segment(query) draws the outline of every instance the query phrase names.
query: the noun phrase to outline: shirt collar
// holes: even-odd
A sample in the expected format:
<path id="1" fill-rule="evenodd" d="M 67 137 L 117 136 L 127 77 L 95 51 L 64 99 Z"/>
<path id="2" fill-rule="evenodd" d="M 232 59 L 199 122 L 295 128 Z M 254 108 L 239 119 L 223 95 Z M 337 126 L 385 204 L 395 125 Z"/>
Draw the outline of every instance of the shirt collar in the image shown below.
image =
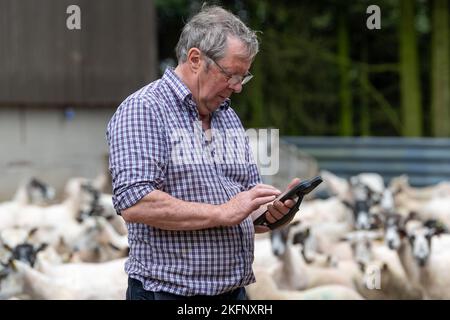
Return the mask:
<path id="1" fill-rule="evenodd" d="M 183 105 L 189 108 L 198 108 L 192 97 L 192 94 L 188 87 L 186 86 L 174 71 L 174 68 L 168 67 L 165 72 L 162 78 L 169 86 L 173 91 L 179 100 L 183 102 Z M 219 107 L 216 111 L 225 111 L 231 106 L 231 101 L 228 97 Z"/>

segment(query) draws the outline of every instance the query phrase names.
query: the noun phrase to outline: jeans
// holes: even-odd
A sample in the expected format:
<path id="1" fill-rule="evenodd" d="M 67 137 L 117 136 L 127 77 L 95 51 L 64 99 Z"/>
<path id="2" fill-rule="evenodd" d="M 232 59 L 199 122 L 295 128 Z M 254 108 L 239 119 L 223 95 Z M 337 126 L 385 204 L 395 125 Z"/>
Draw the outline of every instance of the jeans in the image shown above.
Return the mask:
<path id="1" fill-rule="evenodd" d="M 157 292 L 149 291 L 144 289 L 142 284 L 140 281 L 130 277 L 128 277 L 128 287 L 126 293 L 126 300 L 247 300 L 246 292 L 244 287 L 241 287 L 228 292 L 213 296 L 200 295 L 194 296 L 185 296 L 164 292 Z"/>

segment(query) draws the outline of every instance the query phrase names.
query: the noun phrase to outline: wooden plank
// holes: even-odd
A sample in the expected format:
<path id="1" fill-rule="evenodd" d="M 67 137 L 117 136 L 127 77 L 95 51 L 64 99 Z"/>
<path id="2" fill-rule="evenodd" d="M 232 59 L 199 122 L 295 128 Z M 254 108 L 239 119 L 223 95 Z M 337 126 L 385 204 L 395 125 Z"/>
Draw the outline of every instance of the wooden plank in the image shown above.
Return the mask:
<path id="1" fill-rule="evenodd" d="M 57 103 L 62 105 L 69 104 L 117 104 L 128 95 L 157 77 L 156 16 L 153 1 L 149 0 L 124 1 L 120 0 L 38 0 L 0 0 L 0 103 Z M 81 8 L 81 30 L 69 30 L 66 26 L 67 13 L 66 8 L 73 3 Z"/>

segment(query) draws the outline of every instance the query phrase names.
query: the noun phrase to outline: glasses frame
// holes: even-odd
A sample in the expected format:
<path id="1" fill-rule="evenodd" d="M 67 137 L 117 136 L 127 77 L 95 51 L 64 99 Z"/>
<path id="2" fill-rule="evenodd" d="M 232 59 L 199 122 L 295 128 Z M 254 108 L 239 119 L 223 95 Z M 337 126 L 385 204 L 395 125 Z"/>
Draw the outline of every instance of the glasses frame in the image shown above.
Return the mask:
<path id="1" fill-rule="evenodd" d="M 231 74 L 228 72 L 213 59 L 207 56 L 205 56 L 209 59 L 214 62 L 214 63 L 219 69 L 228 79 L 228 84 L 233 86 L 239 83 L 243 86 L 244 85 L 250 81 L 254 76 L 248 70 L 247 72 L 244 76 Z"/>

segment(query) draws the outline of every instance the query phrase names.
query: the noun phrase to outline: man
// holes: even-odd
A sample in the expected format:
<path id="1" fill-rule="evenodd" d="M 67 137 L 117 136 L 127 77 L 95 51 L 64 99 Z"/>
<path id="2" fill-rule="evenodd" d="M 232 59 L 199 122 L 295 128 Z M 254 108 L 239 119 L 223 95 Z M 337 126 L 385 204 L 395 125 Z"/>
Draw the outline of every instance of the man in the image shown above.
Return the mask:
<path id="1" fill-rule="evenodd" d="M 114 206 L 127 223 L 130 252 L 125 268 L 129 278 L 127 299 L 182 299 L 195 298 L 246 299 L 244 286 L 255 281 L 252 271 L 254 230 L 251 214 L 262 205 L 273 201 L 280 191 L 269 185 L 261 184 L 261 178 L 251 157 L 248 140 L 218 143 L 231 132 L 243 133 L 242 124 L 230 106 L 230 95 L 241 91 L 243 86 L 252 76 L 249 71 L 252 62 L 258 51 L 258 42 L 255 33 L 247 28 L 238 18 L 222 8 L 213 6 L 204 8 L 187 23 L 182 32 L 176 50 L 179 65 L 174 69 L 168 68 L 162 78 L 146 86 L 130 96 L 121 104 L 108 125 L 107 137 L 110 150 L 110 170 L 113 180 Z M 268 221 L 273 222 L 283 217 L 294 204 L 291 199 L 284 203 L 278 202 L 269 205 Z M 259 227 L 258 232 L 269 231 L 264 227 Z M 217 150 L 222 157 L 213 156 Z"/>

